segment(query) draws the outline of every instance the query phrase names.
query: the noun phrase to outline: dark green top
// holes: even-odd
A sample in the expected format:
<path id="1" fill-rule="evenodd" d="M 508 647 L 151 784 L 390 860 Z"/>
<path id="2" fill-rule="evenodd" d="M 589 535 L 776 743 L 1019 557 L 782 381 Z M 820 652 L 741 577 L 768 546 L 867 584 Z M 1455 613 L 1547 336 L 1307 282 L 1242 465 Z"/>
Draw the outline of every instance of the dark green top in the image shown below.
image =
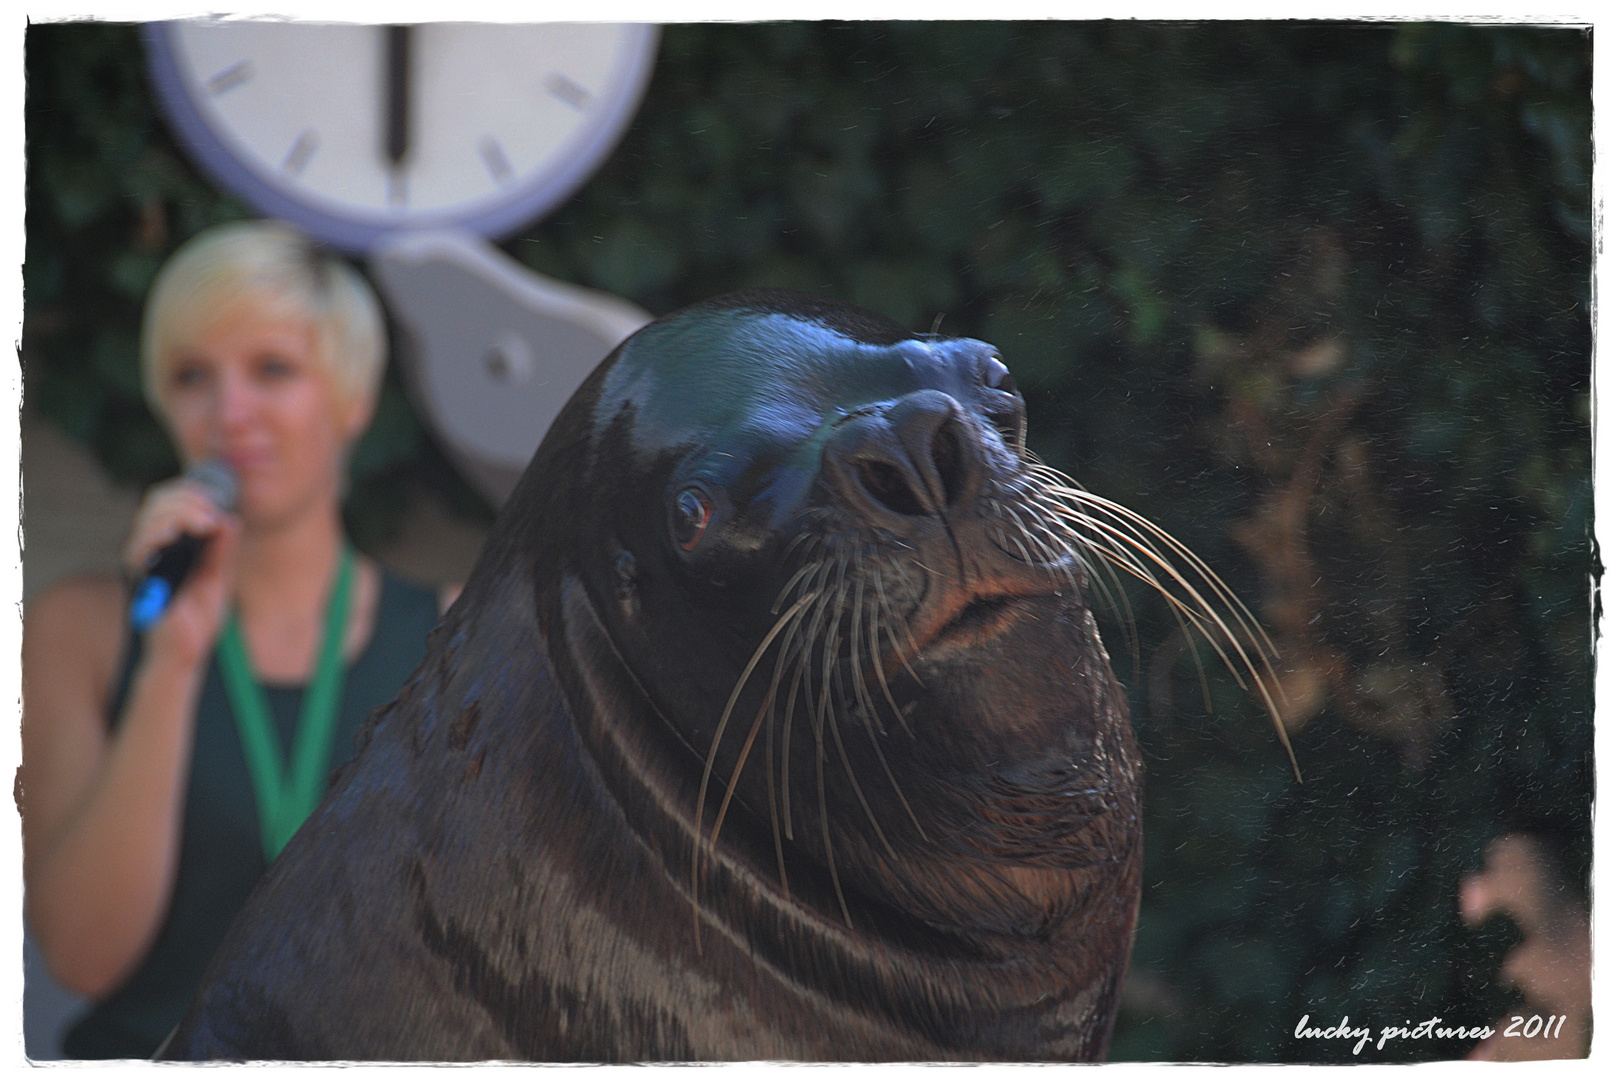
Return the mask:
<path id="1" fill-rule="evenodd" d="M 178 871 L 170 906 L 152 949 L 130 978 L 69 1031 L 63 1044 L 66 1058 L 149 1058 L 180 1019 L 213 954 L 266 867 L 254 795 L 216 658 L 209 667 L 197 711 L 195 745 L 185 805 Z M 385 574 L 373 632 L 367 648 L 348 670 L 332 750 L 332 768 L 352 757 L 356 737 L 372 708 L 391 700 L 425 653 L 425 638 L 438 619 L 436 593 Z M 289 752 L 298 719 L 303 687 L 265 685 L 283 756 Z M 115 727 L 139 653 L 138 639 L 126 658 L 110 714 Z"/>

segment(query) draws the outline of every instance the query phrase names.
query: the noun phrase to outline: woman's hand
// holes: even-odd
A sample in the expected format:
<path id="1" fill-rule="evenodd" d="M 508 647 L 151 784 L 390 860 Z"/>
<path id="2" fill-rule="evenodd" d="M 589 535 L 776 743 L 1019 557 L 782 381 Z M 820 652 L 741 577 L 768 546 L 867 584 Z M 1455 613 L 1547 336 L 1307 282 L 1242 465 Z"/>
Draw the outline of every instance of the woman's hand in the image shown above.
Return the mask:
<path id="1" fill-rule="evenodd" d="M 185 534 L 209 540 L 196 567 L 186 578 L 161 617 L 148 634 L 147 648 L 187 665 L 199 665 L 207 659 L 218 636 L 234 590 L 236 549 L 240 534 L 239 519 L 219 508 L 198 485 L 181 477 L 151 488 L 140 506 L 123 556 L 126 572 L 133 581 L 143 575 L 155 553 Z"/>

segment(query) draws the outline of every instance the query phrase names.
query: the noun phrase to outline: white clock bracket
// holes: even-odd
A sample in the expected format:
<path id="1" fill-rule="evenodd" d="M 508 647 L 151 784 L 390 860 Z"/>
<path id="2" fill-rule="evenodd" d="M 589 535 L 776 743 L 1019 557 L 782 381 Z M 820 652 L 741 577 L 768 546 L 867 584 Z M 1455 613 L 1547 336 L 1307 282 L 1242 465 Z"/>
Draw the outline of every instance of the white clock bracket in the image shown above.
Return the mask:
<path id="1" fill-rule="evenodd" d="M 159 102 L 182 143 L 210 177 L 264 214 L 292 222 L 320 240 L 366 258 L 404 340 L 396 343 L 412 399 L 456 466 L 497 505 L 505 500 L 557 412 L 600 359 L 650 317 L 622 298 L 545 278 L 505 255 L 493 243 L 545 215 L 577 189 L 615 147 L 643 96 L 656 53 L 657 28 L 642 25 L 437 23 L 387 26 L 207 19 L 152 23 L 144 28 L 150 72 Z"/>

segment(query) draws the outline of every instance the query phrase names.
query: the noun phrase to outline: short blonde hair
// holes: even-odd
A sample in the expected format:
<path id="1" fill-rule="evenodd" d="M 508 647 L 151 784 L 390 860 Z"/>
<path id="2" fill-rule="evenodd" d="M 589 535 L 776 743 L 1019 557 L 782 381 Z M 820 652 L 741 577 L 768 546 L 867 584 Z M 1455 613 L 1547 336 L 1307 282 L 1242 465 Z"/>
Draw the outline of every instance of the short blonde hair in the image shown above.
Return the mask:
<path id="1" fill-rule="evenodd" d="M 316 329 L 316 358 L 330 376 L 340 404 L 345 405 L 377 392 L 386 359 L 386 331 L 379 303 L 363 277 L 345 261 L 321 249 L 294 228 L 279 221 L 253 220 L 226 223 L 206 229 L 182 245 L 161 268 L 147 297 L 141 340 L 142 383 L 147 400 L 160 417 L 168 417 L 162 390 L 169 365 L 188 339 L 240 304 L 255 303 L 272 312 L 310 319 Z"/>

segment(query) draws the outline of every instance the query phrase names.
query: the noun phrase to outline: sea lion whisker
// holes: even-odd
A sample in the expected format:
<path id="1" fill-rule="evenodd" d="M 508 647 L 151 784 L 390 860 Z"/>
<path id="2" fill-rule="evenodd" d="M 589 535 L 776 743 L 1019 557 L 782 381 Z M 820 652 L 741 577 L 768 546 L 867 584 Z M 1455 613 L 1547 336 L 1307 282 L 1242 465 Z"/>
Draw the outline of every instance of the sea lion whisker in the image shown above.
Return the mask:
<path id="1" fill-rule="evenodd" d="M 818 534 L 809 530 L 804 530 L 793 537 L 781 554 L 781 563 L 788 563 L 799 545 L 811 545 L 819 539 Z"/>
<path id="2" fill-rule="evenodd" d="M 836 658 L 840 643 L 840 626 L 845 607 L 848 583 L 846 574 L 848 557 L 845 549 L 840 553 L 834 598 L 830 606 L 831 617 L 826 622 L 826 633 L 823 646 L 821 664 L 822 682 L 820 699 L 815 714 L 820 719 L 816 721 L 815 731 L 818 748 L 823 752 L 823 732 L 822 721 L 835 695 Z"/>
<path id="3" fill-rule="evenodd" d="M 1038 512 L 1044 508 L 1036 503 L 1026 507 L 1003 503 L 996 499 L 992 502 L 1001 512 L 1001 518 L 1008 518 L 1020 529 L 1022 537 L 1036 548 L 1045 564 L 1060 564 L 1060 571 L 1076 593 L 1081 587 L 1076 576 L 1060 556 L 1066 556 L 1079 564 L 1087 576 L 1092 577 L 1092 567 L 1079 546 L 1075 548 L 1054 531 L 1045 514 Z M 1103 596 L 1103 583 L 1095 583 L 1100 585 Z"/>
<path id="4" fill-rule="evenodd" d="M 808 632 L 805 637 L 797 674 L 794 678 L 792 692 L 788 698 L 786 716 L 782 726 L 782 801 L 787 839 L 794 839 L 791 803 L 789 795 L 790 781 L 790 745 L 793 715 L 795 711 L 796 687 L 801 684 L 807 712 L 814 709 L 811 682 L 801 680 L 805 668 L 811 669 L 813 644 L 817 639 L 824 615 L 831 602 L 831 596 L 825 588 L 830 568 L 830 560 L 824 560 L 814 587 L 814 595 L 818 597 L 813 610 Z"/>
<path id="5" fill-rule="evenodd" d="M 805 642 L 803 662 L 806 666 L 808 678 L 803 682 L 803 694 L 806 714 L 812 727 L 814 717 L 820 707 L 814 688 L 816 656 L 822 654 L 838 615 L 838 601 L 835 588 L 830 586 L 827 579 L 834 563 L 827 559 L 826 567 L 821 574 L 820 598 L 814 607 L 809 633 Z"/>
<path id="6" fill-rule="evenodd" d="M 1244 677 L 1232 665 L 1230 660 L 1197 611 L 1185 605 L 1163 585 L 1150 569 L 1124 548 L 1108 543 L 1101 548 L 1108 567 L 1120 566 L 1143 582 L 1167 602 L 1169 612 L 1185 641 L 1193 641 L 1198 637 L 1208 642 L 1231 672 L 1241 689 L 1248 689 Z M 1198 652 L 1191 648 L 1190 652 L 1207 710 L 1212 711 L 1210 689 L 1205 667 Z M 1130 640 L 1134 649 L 1133 657 L 1137 669 L 1139 655 L 1136 635 L 1131 635 Z"/>
<path id="7" fill-rule="evenodd" d="M 782 781 L 776 784 L 774 744 L 776 725 L 774 721 L 774 710 L 779 701 L 778 691 L 786 665 L 800 654 L 798 633 L 805 621 L 806 613 L 800 612 L 779 645 L 768 697 L 770 706 L 765 739 L 765 774 L 767 783 L 771 830 L 783 892 L 789 897 L 790 891 L 785 868 L 781 826 L 783 813 L 786 839 L 791 839 L 790 808 L 787 801 L 789 765 L 787 759 L 781 758 Z M 810 576 L 816 570 L 824 570 L 824 560 L 810 560 L 788 582 L 775 609 L 794 585 Z M 794 677 L 787 698 L 787 726 L 790 721 L 798 680 Z M 812 587 L 803 597 L 810 600 L 818 598 L 817 587 Z M 800 663 L 796 671 L 800 679 Z"/>
<path id="8" fill-rule="evenodd" d="M 1144 538 L 1154 537 L 1166 543 L 1171 551 L 1186 559 L 1202 580 L 1206 581 L 1215 596 L 1228 607 L 1251 639 L 1269 652 L 1275 652 L 1273 643 L 1254 616 L 1215 572 L 1183 545 L 1155 524 L 1130 512 L 1117 513 L 1123 509 L 1103 500 L 1084 500 L 1088 505 L 1109 513 L 1120 523 L 1134 525 L 1134 535 Z"/>
<path id="9" fill-rule="evenodd" d="M 1105 545 L 1107 567 L 1115 577 L 1114 566 L 1122 566 L 1169 602 L 1168 609 L 1184 640 L 1192 643 L 1197 637 L 1208 642 L 1231 673 L 1240 687 L 1249 690 L 1245 678 L 1233 666 L 1200 612 L 1180 602 L 1142 561 L 1134 556 L 1128 544 L 1107 535 Z M 1190 653 L 1206 710 L 1210 713 L 1213 709 L 1209 680 L 1199 652 L 1191 648 Z M 1137 641 L 1135 636 L 1134 664 L 1138 664 Z M 1091 522 L 1091 527 L 1099 527 Z"/>
<path id="10" fill-rule="evenodd" d="M 1193 624 L 1197 632 L 1211 644 L 1231 670 L 1240 686 L 1247 689 L 1244 678 L 1238 670 L 1234 670 L 1222 646 L 1224 640 L 1236 650 L 1244 648 L 1226 624 L 1221 624 L 1216 612 L 1159 552 L 1135 538 L 1116 530 L 1104 522 L 1090 519 L 1086 522 L 1100 534 L 1101 543 L 1094 543 L 1094 549 L 1113 565 L 1143 582 L 1165 600 L 1183 629 L 1185 618 Z M 1149 566 L 1152 561 L 1157 564 L 1188 593 L 1194 604 L 1188 603 L 1168 588 Z M 1213 624 L 1223 631 L 1221 638 L 1208 628 Z"/>
<path id="11" fill-rule="evenodd" d="M 808 575 L 818 568 L 818 561 L 812 561 L 806 563 L 790 578 L 780 592 L 774 604 L 770 610 L 770 615 L 777 615 L 780 609 L 796 585 Z"/>
<path id="12" fill-rule="evenodd" d="M 988 501 L 996 519 L 1000 522 L 1009 521 L 1015 524 L 1023 537 L 1031 541 L 1037 536 L 1036 531 L 1023 515 L 1023 508 L 1030 513 L 1034 507 L 1024 507 L 991 496 Z M 1052 548 L 1044 547 L 1040 548 L 1043 559 L 1034 561 L 1054 562 L 1056 553 Z M 1036 493 L 1027 491 L 1018 486 L 1014 490 L 1025 497 L 1034 498 Z M 1045 525 L 1041 516 L 1033 515 L 1033 524 L 1040 526 Z"/>
<path id="13" fill-rule="evenodd" d="M 860 784 L 854 771 L 841 734 L 838 716 L 835 710 L 827 710 L 825 717 L 825 724 L 829 729 L 843 765 L 845 774 L 876 835 L 895 863 L 898 859 L 897 853 L 886 836 Z M 860 690 L 855 690 L 855 698 L 860 697 Z M 867 693 L 863 695 L 867 700 Z"/>
<path id="14" fill-rule="evenodd" d="M 865 577 L 861 566 L 855 565 L 855 584 L 852 607 L 849 613 L 850 624 L 849 647 L 850 653 L 849 660 L 854 690 L 861 707 L 866 697 L 861 655 Z M 879 723 L 879 719 L 873 715 L 873 709 L 866 710 L 863 718 L 866 727 Z"/>
<path id="15" fill-rule="evenodd" d="M 864 724 L 877 758 L 899 798 L 918 828 L 919 823 L 902 792 L 886 760 L 877 735 L 876 726 L 879 722 L 875 702 L 867 686 L 861 663 L 861 639 L 865 601 L 865 576 L 860 565 L 862 557 L 855 552 L 853 602 L 849 614 L 849 647 L 852 689 L 856 708 L 863 714 Z M 877 835 L 895 861 L 897 856 L 880 825 L 853 770 L 840 731 L 833 712 L 831 730 L 847 776 Z M 834 655 L 838 650 L 830 648 L 827 655 Z M 876 656 L 875 667 L 879 671 L 879 660 Z"/>
<path id="16" fill-rule="evenodd" d="M 1071 527 L 1062 517 L 1058 509 L 1040 494 L 1037 498 L 1039 508 L 1048 512 L 1049 516 L 1044 519 L 1045 528 L 1058 531 L 1056 539 L 1066 544 L 1083 567 L 1112 614 L 1126 629 L 1130 637 L 1134 639 L 1134 648 L 1137 653 L 1136 621 L 1126 589 L 1111 563 L 1103 558 L 1097 563 L 1088 557 L 1091 547 L 1089 538 Z"/>
<path id="17" fill-rule="evenodd" d="M 822 838 L 825 846 L 826 862 L 844 919 L 851 929 L 852 923 L 835 865 L 834 849 L 829 827 L 824 772 L 825 761 L 824 735 L 832 693 L 832 676 L 842 592 L 845 588 L 845 578 L 839 580 L 836 606 L 838 618 L 828 621 L 822 677 L 823 683 L 814 721 L 816 781 L 820 812 Z"/>
<path id="18" fill-rule="evenodd" d="M 995 527 L 995 533 L 999 542 L 999 547 L 1004 550 L 1008 550 L 1009 543 L 1002 523 L 997 523 Z"/>
<path id="19" fill-rule="evenodd" d="M 836 662 L 841 643 L 841 623 L 846 612 L 849 554 L 845 546 L 838 555 L 837 581 L 831 616 L 827 623 L 827 631 L 823 654 L 824 685 L 822 707 L 828 707 L 829 701 L 837 700 L 837 692 L 840 688 L 839 672 Z M 846 701 L 845 693 L 840 695 L 840 700 Z"/>
<path id="20" fill-rule="evenodd" d="M 1277 653 L 1270 639 L 1250 611 L 1213 570 L 1188 547 L 1147 518 L 1127 508 L 1085 490 L 1057 471 L 1039 466 L 1046 492 L 1056 501 L 1055 512 L 1108 535 L 1113 542 L 1123 542 L 1167 570 L 1194 599 L 1205 614 L 1217 623 L 1232 646 L 1242 651 L 1242 659 L 1257 683 L 1261 681 L 1238 639 L 1213 609 L 1154 546 L 1151 538 L 1157 538 L 1186 561 L 1219 601 L 1227 606 L 1236 625 L 1258 651 L 1271 678 L 1278 682 L 1267 657 Z M 1161 584 L 1146 571 L 1139 576 L 1161 592 Z M 1198 630 L 1216 647 L 1198 618 L 1194 619 Z M 1245 686 L 1239 672 L 1230 665 L 1232 674 Z M 1108 521 L 1094 516 L 1089 509 L 1107 515 Z M 1136 564 L 1134 573 L 1144 568 Z M 1282 735 L 1282 741 L 1288 745 L 1288 738 Z"/>
<path id="21" fill-rule="evenodd" d="M 1247 686 L 1239 667 L 1244 666 L 1263 701 L 1299 782 L 1302 775 L 1271 688 L 1281 688 L 1269 656 L 1278 651 L 1244 604 L 1232 597 L 1228 587 L 1209 567 L 1168 533 L 1130 511 L 1119 515 L 1120 506 L 1068 487 L 1059 492 L 1086 506 L 1112 511 L 1117 523 L 1088 514 L 1074 506 L 1056 511 L 1103 534 L 1116 545 L 1124 545 L 1160 567 L 1194 602 L 1194 609 L 1175 596 L 1144 566 L 1128 558 L 1119 562 L 1119 568 L 1137 575 L 1188 617 L 1242 687 Z M 1238 627 L 1256 650 L 1268 677 L 1264 679 L 1239 636 L 1217 610 L 1139 528 L 1126 528 L 1130 524 L 1141 524 L 1185 557 L 1227 609 Z M 1241 661 L 1238 667 L 1221 646 L 1226 641 Z M 1212 635 L 1202 621 L 1203 617 L 1217 627 L 1221 634 Z M 1121 554 L 1121 549 L 1100 545 L 1099 551 Z"/>
<path id="22" fill-rule="evenodd" d="M 1119 522 L 1089 514 L 1083 505 L 1075 506 L 1056 502 L 1050 508 L 1058 518 L 1088 529 L 1090 534 L 1075 533 L 1079 538 L 1078 542 L 1087 545 L 1115 566 L 1139 577 L 1157 591 L 1167 592 L 1148 564 L 1153 564 L 1162 570 L 1185 590 L 1209 618 L 1215 618 L 1214 610 L 1170 559 L 1154 545 L 1149 536 L 1141 533 L 1127 522 Z M 1250 635 L 1250 631 L 1238 612 L 1230 611 L 1239 626 Z M 1261 648 L 1261 642 L 1251 635 L 1252 642 Z M 1143 562 L 1135 556 L 1144 556 Z"/>
<path id="23" fill-rule="evenodd" d="M 805 596 L 775 623 L 755 650 L 733 689 L 713 735 L 704 768 L 695 810 L 695 833 L 696 843 L 692 850 L 691 882 L 693 904 L 696 900 L 699 889 L 699 869 L 702 850 L 702 826 L 706 796 L 714 764 L 724 732 L 735 705 L 751 674 L 774 639 L 809 601 L 812 596 Z M 712 841 L 716 843 L 716 830 Z M 699 926 L 699 902 L 697 912 Z"/>
<path id="24" fill-rule="evenodd" d="M 766 727 L 764 756 L 771 829 L 782 890 L 786 897 L 791 895 L 785 867 L 781 823 L 782 809 L 787 821 L 786 838 L 790 838 L 789 827 L 789 805 L 777 805 L 777 798 L 784 798 L 777 788 L 775 773 L 774 739 L 775 735 L 775 709 L 779 701 L 778 691 L 785 668 L 792 659 L 800 656 L 798 632 L 803 626 L 806 613 L 800 612 L 786 633 L 777 652 L 775 668 L 768 696 L 768 723 Z M 788 692 L 787 710 L 793 709 L 797 682 L 795 677 Z M 806 598 L 815 600 L 817 594 L 809 593 Z M 801 667 L 800 662 L 795 669 L 800 678 Z"/>
<path id="25" fill-rule="evenodd" d="M 1018 509 L 1010 505 L 1003 508 L 1018 531 L 1010 535 L 1014 545 L 1021 553 L 1025 562 L 1031 565 L 1057 566 L 1054 572 L 1065 578 L 1075 597 L 1081 594 L 1076 577 L 1068 566 L 1061 565 L 1064 561 L 1059 557 L 1061 553 L 1077 554 L 1068 545 L 1062 544 L 1058 546 L 1038 535 L 1022 517 Z M 1037 550 L 1037 556 L 1030 550 L 1028 544 Z"/>
<path id="26" fill-rule="evenodd" d="M 1023 561 L 1031 565 L 1041 562 L 1032 553 L 1019 535 L 1012 533 L 1011 536 L 1012 541 L 1019 550 L 1022 556 Z"/>
<path id="27" fill-rule="evenodd" d="M 904 810 L 924 837 L 924 829 L 920 829 L 920 819 L 916 817 L 889 765 L 877 733 L 886 736 L 886 728 L 877 714 L 876 699 L 871 693 L 860 659 L 861 653 L 861 628 L 865 619 L 865 574 L 858 572 L 853 592 L 852 633 L 848 647 L 853 674 L 853 694 L 859 709 L 865 718 L 865 731 L 884 772 Z M 874 635 L 876 631 L 876 612 L 872 597 L 869 604 L 869 657 L 877 677 L 881 677 L 882 686 L 886 686 L 886 676 L 881 675 L 881 658 L 874 647 Z M 847 750 L 843 749 L 838 726 L 831 731 L 837 738 L 837 749 L 842 750 L 842 758 L 854 787 L 858 790 L 858 781 L 852 773 L 852 767 L 847 762 Z M 876 833 L 890 852 L 892 848 L 871 814 L 871 825 L 876 826 Z M 865 798 L 861 791 L 857 793 L 861 803 Z M 866 801 L 865 810 L 869 813 L 869 805 Z M 893 851 L 891 857 L 898 858 Z"/>
<path id="28" fill-rule="evenodd" d="M 901 724 L 903 720 L 888 689 L 879 646 L 880 620 L 879 601 L 873 591 L 866 593 L 865 588 L 867 580 L 873 585 L 876 572 L 872 567 L 867 572 L 861 567 L 852 616 L 854 622 L 855 636 L 851 648 L 855 683 L 863 689 L 868 706 L 867 726 L 873 722 L 875 731 L 885 738 L 888 730 L 880 718 L 873 695 L 869 691 L 870 678 L 862 669 L 861 656 L 868 655 L 870 673 L 881 686 L 896 718 Z M 860 624 L 864 629 L 860 637 Z"/>
<path id="29" fill-rule="evenodd" d="M 1075 561 L 1080 566 L 1084 565 L 1083 560 L 1047 528 L 1046 524 L 1040 519 L 1030 523 L 1022 519 L 1018 510 L 1015 516 L 1016 524 L 1020 527 L 1024 540 L 1032 546 L 1045 564 L 1055 566 L 1060 577 L 1064 579 L 1074 596 L 1081 594 L 1081 586 L 1077 574 L 1070 564 Z M 1103 582 L 1097 582 L 1097 590 L 1105 602 L 1112 602 L 1107 595 L 1108 590 Z"/>
<path id="30" fill-rule="evenodd" d="M 1099 545 L 1101 552 L 1117 556 L 1114 560 L 1118 566 L 1139 577 L 1165 597 L 1174 596 L 1145 564 L 1132 556 L 1136 553 L 1163 570 L 1193 601 L 1192 606 L 1173 600 L 1196 624 L 1203 634 L 1207 633 L 1202 618 L 1217 625 L 1228 642 L 1237 649 L 1244 649 L 1240 639 L 1219 614 L 1215 606 L 1209 602 L 1166 556 L 1145 538 L 1102 519 L 1083 515 L 1081 521 L 1101 534 L 1110 543 Z M 1262 653 L 1262 644 L 1236 612 L 1232 612 L 1236 624 L 1252 644 Z"/>
<path id="31" fill-rule="evenodd" d="M 816 759 L 816 770 L 821 817 L 821 830 L 826 852 L 826 860 L 834 891 L 846 925 L 851 928 L 852 922 L 836 868 L 833 847 L 829 829 L 824 786 L 824 764 L 822 755 Z"/>
<path id="32" fill-rule="evenodd" d="M 868 640 L 865 636 L 865 576 L 861 566 L 856 576 L 853 605 L 849 613 L 851 628 L 849 647 L 849 663 L 851 670 L 851 679 L 858 709 L 862 716 L 865 728 L 878 755 L 882 752 L 877 735 L 886 736 L 886 727 L 880 720 L 875 700 L 869 689 L 869 680 L 863 669 L 864 646 Z M 880 676 L 879 658 L 873 646 L 869 650 L 872 672 Z M 868 631 L 872 636 L 876 631 L 874 619 L 874 597 L 870 601 L 871 616 L 868 625 Z"/>
<path id="33" fill-rule="evenodd" d="M 1023 508 L 991 500 L 1001 524 L 998 530 L 1001 550 L 1009 551 L 1013 541 L 1027 563 L 1052 568 L 1051 573 L 1064 580 L 1074 596 L 1083 596 L 1083 585 L 1069 563 L 1075 562 L 1083 572 L 1084 581 L 1093 581 L 1102 601 L 1115 617 L 1119 611 L 1115 596 L 1104 580 L 1097 576 L 1082 544 L 1073 544 L 1052 530 L 1049 523 L 1031 507 L 1024 508 L 1031 521 L 1023 517 Z M 1018 532 L 1012 536 L 1006 536 L 1002 521 L 1010 521 Z M 1130 622 L 1123 622 L 1131 640 L 1133 629 Z"/>
<path id="34" fill-rule="evenodd" d="M 1039 488 L 1027 493 L 1040 513 L 1039 524 L 1050 533 L 1050 542 L 1059 545 L 1071 554 L 1083 569 L 1087 578 L 1109 612 L 1122 628 L 1136 669 L 1140 662 L 1140 647 L 1135 616 L 1126 590 L 1110 560 L 1102 558 L 1097 563 L 1088 556 L 1093 549 L 1090 538 L 1072 528 L 1062 517 L 1059 507 L 1046 497 Z"/>
<path id="35" fill-rule="evenodd" d="M 871 743 L 877 758 L 889 780 L 894 792 L 923 842 L 928 842 L 925 831 L 890 767 L 874 731 L 869 731 Z M 870 632 L 869 641 L 872 666 L 891 706 L 901 723 L 904 719 L 888 688 L 881 667 L 877 644 L 877 614 L 875 602 L 872 598 L 870 605 Z M 864 699 L 871 713 L 875 713 L 876 703 L 865 687 Z M 884 726 L 880 734 L 885 735 Z"/>
<path id="36" fill-rule="evenodd" d="M 826 849 L 826 858 L 844 917 L 851 928 L 851 919 L 840 885 L 829 828 L 824 775 L 825 752 L 824 733 L 829 728 L 851 785 L 871 824 L 896 862 L 896 857 L 871 809 L 853 772 L 842 741 L 833 705 L 840 684 L 837 660 L 841 644 L 841 618 L 847 607 L 849 552 L 844 548 L 840 556 L 832 618 L 827 621 L 827 631 L 822 657 L 822 687 L 815 718 L 816 765 L 823 837 Z"/>
<path id="37" fill-rule="evenodd" d="M 788 755 L 790 726 L 795 711 L 798 688 L 802 686 L 805 697 L 808 691 L 802 681 L 806 666 L 806 649 L 799 649 L 789 689 L 785 699 L 786 712 L 783 722 L 783 747 L 780 758 L 781 770 L 781 786 L 780 799 L 786 840 L 795 840 L 792 822 L 791 804 L 789 798 L 790 761 Z"/>
<path id="38" fill-rule="evenodd" d="M 995 501 L 1017 528 L 1017 532 L 1011 534 L 1011 539 L 1022 555 L 1024 561 L 1031 565 L 1042 564 L 1049 565 L 1058 561 L 1053 551 L 1046 547 L 1042 548 L 1039 555 L 1035 555 L 1027 546 L 1029 542 L 1035 547 L 1039 546 L 1027 523 L 1023 520 L 1016 507 L 999 504 Z"/>
<path id="39" fill-rule="evenodd" d="M 876 592 L 876 602 L 871 605 L 871 637 L 872 663 L 886 699 L 900 725 L 912 737 L 913 733 L 903 712 L 894 699 L 879 655 L 879 627 L 885 625 L 891 616 L 885 598 L 879 571 L 875 570 L 871 573 Z M 897 643 L 890 626 L 886 626 L 888 639 L 892 644 L 894 653 L 898 653 Z M 904 665 L 908 667 L 908 658 L 900 655 Z M 910 674 L 915 675 L 911 667 Z"/>
<path id="40" fill-rule="evenodd" d="M 1067 485 L 1058 485 L 1056 492 L 1068 499 L 1105 512 L 1162 541 L 1171 550 L 1190 563 L 1200 577 L 1208 583 L 1221 600 L 1236 612 L 1248 633 L 1259 638 L 1270 654 L 1277 654 L 1277 649 L 1256 617 L 1238 596 L 1200 556 L 1154 522 L 1131 509 L 1078 487 Z"/>
<path id="41" fill-rule="evenodd" d="M 876 595 L 871 596 L 868 608 L 868 626 L 867 643 L 869 650 L 871 668 L 895 719 L 902 726 L 907 727 L 906 720 L 903 716 L 893 697 L 885 673 L 880 651 L 880 630 L 882 622 L 881 601 L 879 594 L 879 573 L 872 571 L 872 582 L 876 587 Z M 887 729 L 882 724 L 881 730 L 884 735 Z"/>
<path id="42" fill-rule="evenodd" d="M 903 627 L 910 644 L 911 653 L 918 654 L 920 647 L 913 634 L 913 629 L 907 620 L 900 617 L 893 610 L 885 593 L 882 576 L 877 568 L 873 575 L 877 593 L 885 618 L 888 637 L 893 651 L 918 686 L 924 686 L 910 661 L 910 653 L 906 653 L 900 646 L 890 626 L 894 622 L 900 623 Z M 914 734 L 900 711 L 899 718 L 910 735 Z"/>
<path id="43" fill-rule="evenodd" d="M 743 744 L 718 810 L 709 843 L 709 849 L 715 846 L 724 820 L 736 790 L 740 776 L 753 745 L 766 717 L 772 708 L 776 686 L 772 685 Z M 770 809 L 772 818 L 774 809 L 772 803 Z"/>

